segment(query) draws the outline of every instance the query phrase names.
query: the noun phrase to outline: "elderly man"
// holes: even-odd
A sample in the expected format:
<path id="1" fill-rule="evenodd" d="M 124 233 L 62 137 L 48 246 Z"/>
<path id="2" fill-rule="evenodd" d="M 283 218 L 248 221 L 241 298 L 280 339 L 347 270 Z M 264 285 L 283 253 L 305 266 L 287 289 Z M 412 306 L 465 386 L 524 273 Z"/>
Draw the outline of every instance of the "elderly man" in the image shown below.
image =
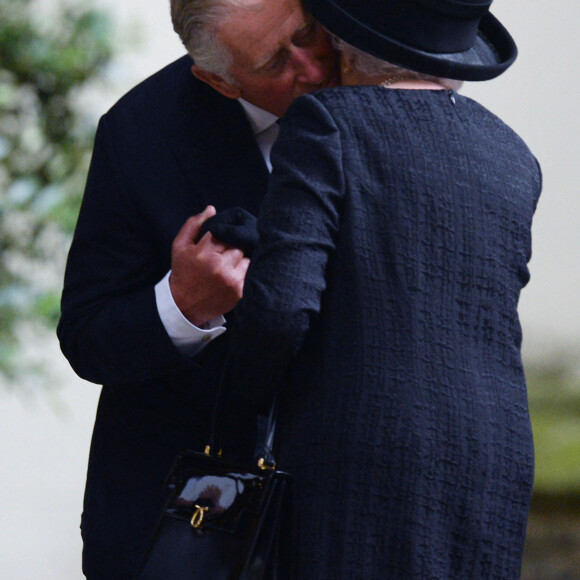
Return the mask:
<path id="1" fill-rule="evenodd" d="M 134 577 L 153 534 L 164 496 L 162 483 L 177 452 L 183 448 L 202 449 L 227 342 L 224 316 L 240 299 L 248 261 L 240 250 L 226 245 L 207 234 L 198 240 L 202 223 L 219 210 L 239 205 L 256 214 L 267 183 L 270 148 L 276 136 L 276 122 L 296 96 L 337 83 L 336 57 L 325 32 L 301 7 L 298 0 L 171 0 L 173 24 L 189 53 L 130 91 L 100 120 L 85 194 L 67 266 L 58 334 L 63 351 L 78 375 L 103 386 L 93 435 L 81 529 L 84 541 L 83 568 L 88 579 L 124 580 Z"/>

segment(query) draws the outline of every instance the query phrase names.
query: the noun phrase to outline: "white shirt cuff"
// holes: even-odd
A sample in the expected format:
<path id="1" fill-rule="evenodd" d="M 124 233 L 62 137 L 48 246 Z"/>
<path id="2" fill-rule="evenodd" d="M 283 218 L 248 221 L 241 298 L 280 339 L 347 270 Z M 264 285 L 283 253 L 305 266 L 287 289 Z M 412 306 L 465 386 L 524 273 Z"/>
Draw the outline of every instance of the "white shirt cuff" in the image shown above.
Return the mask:
<path id="1" fill-rule="evenodd" d="M 197 354 L 211 341 L 226 331 L 224 317 L 220 316 L 204 324 L 202 328 L 197 327 L 187 320 L 176 305 L 170 290 L 169 281 L 171 270 L 166 275 L 155 287 L 156 302 L 159 315 L 166 331 L 173 343 L 183 356 L 192 357 Z"/>

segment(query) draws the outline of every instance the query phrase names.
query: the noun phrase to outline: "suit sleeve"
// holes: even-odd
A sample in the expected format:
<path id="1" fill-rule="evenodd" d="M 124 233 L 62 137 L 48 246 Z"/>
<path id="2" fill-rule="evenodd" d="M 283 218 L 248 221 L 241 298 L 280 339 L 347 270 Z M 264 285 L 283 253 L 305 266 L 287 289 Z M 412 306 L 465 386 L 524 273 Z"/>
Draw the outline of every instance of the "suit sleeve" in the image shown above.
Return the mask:
<path id="1" fill-rule="evenodd" d="M 334 250 L 339 229 L 344 187 L 341 139 L 336 123 L 323 105 L 312 96 L 298 98 L 288 111 L 272 153 L 273 172 L 268 191 L 260 210 L 259 222 L 260 244 L 252 259 L 245 283 L 243 299 L 235 309 L 235 322 L 231 331 L 232 351 L 234 358 L 233 379 L 242 396 L 249 394 L 264 404 L 272 395 L 286 368 L 303 343 L 313 321 L 320 313 L 322 296 L 326 286 L 326 272 L 329 259 Z"/>
<path id="2" fill-rule="evenodd" d="M 98 128 L 84 197 L 68 260 L 61 306 L 61 318 L 57 331 L 63 352 L 78 375 L 92 382 L 112 385 L 149 379 L 168 370 L 188 366 L 193 364 L 182 357 L 171 342 L 158 316 L 154 287 L 169 266 L 167 258 L 162 258 L 150 225 L 129 191 L 105 116 L 101 121 Z"/>

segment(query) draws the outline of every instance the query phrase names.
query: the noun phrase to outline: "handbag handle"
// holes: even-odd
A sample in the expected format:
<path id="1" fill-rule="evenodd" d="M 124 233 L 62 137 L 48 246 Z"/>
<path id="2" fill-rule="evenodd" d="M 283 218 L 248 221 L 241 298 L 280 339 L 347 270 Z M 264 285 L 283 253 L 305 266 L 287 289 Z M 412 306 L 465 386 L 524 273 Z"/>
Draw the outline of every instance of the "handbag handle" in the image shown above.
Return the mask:
<path id="1" fill-rule="evenodd" d="M 275 396 L 271 405 L 265 429 L 257 441 L 255 461 L 260 469 L 267 470 L 276 470 L 276 464 L 273 449 L 277 417 L 277 397 Z M 220 409 L 220 405 L 224 390 L 224 384 L 228 373 L 231 369 L 232 364 L 231 354 L 228 353 L 220 378 L 217 389 L 213 413 L 211 422 L 209 438 L 204 450 L 204 455 L 211 456 L 214 448 L 216 439 L 215 435 L 216 433 L 217 417 Z M 222 451 L 220 448 L 217 453 L 217 457 L 221 456 Z"/>
<path id="2" fill-rule="evenodd" d="M 263 440 L 258 441 L 257 450 L 257 465 L 262 469 L 276 469 L 276 463 L 273 450 L 274 439 L 277 417 L 277 398 L 275 397 L 271 405 Z"/>

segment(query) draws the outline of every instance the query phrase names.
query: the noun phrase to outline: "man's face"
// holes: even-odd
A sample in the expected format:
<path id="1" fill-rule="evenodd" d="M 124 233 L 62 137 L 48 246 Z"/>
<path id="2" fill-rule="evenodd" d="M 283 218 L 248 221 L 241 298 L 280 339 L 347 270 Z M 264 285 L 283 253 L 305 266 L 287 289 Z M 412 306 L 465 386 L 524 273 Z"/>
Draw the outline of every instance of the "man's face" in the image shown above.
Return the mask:
<path id="1" fill-rule="evenodd" d="M 294 99 L 300 95 L 317 89 L 338 85 L 338 70 L 337 57 L 327 33 L 312 17 L 304 13 L 299 0 L 248 0 L 249 8 L 234 8 L 221 26 L 219 32 L 220 39 L 233 55 L 233 63 L 229 71 L 235 83 L 214 88 L 232 98 L 240 97 L 257 106 L 281 117 Z"/>

